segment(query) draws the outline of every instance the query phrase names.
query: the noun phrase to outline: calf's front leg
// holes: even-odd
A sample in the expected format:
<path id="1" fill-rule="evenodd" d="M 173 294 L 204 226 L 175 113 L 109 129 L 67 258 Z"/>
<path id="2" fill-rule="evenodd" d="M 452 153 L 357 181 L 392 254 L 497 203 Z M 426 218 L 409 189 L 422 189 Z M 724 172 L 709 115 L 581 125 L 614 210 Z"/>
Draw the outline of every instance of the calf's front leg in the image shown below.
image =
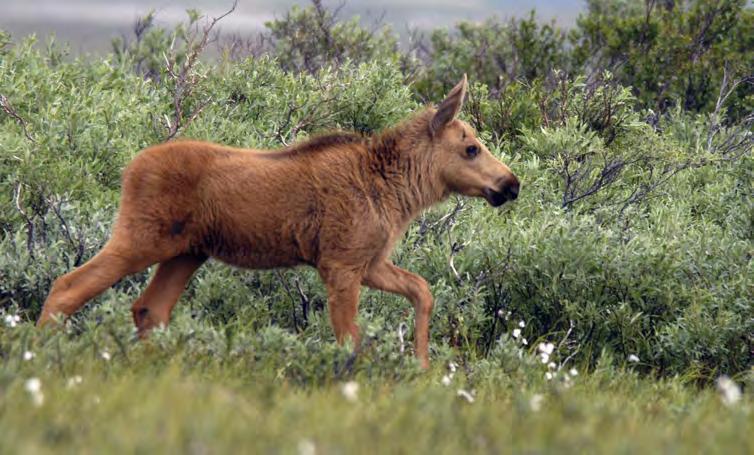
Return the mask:
<path id="1" fill-rule="evenodd" d="M 331 321 L 335 334 L 337 342 L 342 345 L 349 336 L 352 340 L 355 348 L 358 352 L 360 337 L 358 327 L 355 320 L 357 315 L 362 274 L 357 271 L 346 268 L 328 268 L 320 268 L 320 274 L 325 284 L 328 295 L 328 308 Z"/>
<path id="2" fill-rule="evenodd" d="M 369 287 L 404 296 L 413 304 L 415 311 L 415 347 L 416 355 L 423 369 L 429 368 L 428 340 L 429 336 L 429 325 L 433 304 L 432 294 L 426 281 L 420 276 L 397 267 L 389 261 L 385 260 L 374 264 L 367 270 L 363 283 Z"/>

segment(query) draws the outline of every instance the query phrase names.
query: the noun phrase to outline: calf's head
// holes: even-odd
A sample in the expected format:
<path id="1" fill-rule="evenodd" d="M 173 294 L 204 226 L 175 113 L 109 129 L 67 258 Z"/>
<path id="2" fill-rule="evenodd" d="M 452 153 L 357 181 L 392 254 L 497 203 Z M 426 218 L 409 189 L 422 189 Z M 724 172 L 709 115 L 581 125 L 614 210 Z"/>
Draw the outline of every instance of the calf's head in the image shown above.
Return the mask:
<path id="1" fill-rule="evenodd" d="M 518 179 L 505 164 L 500 161 L 476 138 L 474 130 L 466 123 L 456 118 L 462 106 L 467 89 L 467 79 L 465 74 L 463 79 L 452 89 L 437 109 L 429 123 L 429 133 L 431 137 L 432 158 L 442 185 L 449 191 L 475 197 L 483 197 L 493 206 L 497 207 L 510 200 L 515 200 L 518 196 L 520 184 Z"/>

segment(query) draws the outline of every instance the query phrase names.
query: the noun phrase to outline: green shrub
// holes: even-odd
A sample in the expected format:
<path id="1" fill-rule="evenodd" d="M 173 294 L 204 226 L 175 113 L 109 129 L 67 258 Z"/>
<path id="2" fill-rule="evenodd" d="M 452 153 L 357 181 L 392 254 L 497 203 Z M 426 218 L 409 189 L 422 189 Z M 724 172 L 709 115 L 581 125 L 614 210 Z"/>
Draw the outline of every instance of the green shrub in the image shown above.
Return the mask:
<path id="1" fill-rule="evenodd" d="M 720 1 L 690 0 L 667 2 L 627 2 L 612 0 L 593 0 L 588 2 L 588 12 L 579 18 L 570 38 L 574 45 L 573 56 L 578 65 L 613 69 L 621 83 L 631 86 L 645 106 L 657 110 L 663 110 L 678 102 L 688 111 L 709 111 L 714 109 L 725 70 L 729 70 L 732 75 L 751 76 L 751 60 L 754 47 L 754 11 L 746 0 L 728 0 Z M 754 93 L 751 84 L 743 84 L 736 92 L 728 106 L 730 118 L 741 119 L 754 109 Z"/>
<path id="2" fill-rule="evenodd" d="M 623 74 L 571 75 L 551 69 L 538 73 L 538 65 L 554 66 L 568 60 L 557 52 L 560 34 L 547 32 L 526 59 L 533 79 L 496 84 L 493 66 L 483 68 L 472 85 L 464 114 L 495 154 L 508 163 L 523 183 L 520 200 L 499 210 L 456 197 L 421 216 L 397 247 L 395 262 L 428 278 L 437 302 L 431 324 L 431 348 L 434 359 L 461 361 L 470 371 L 522 373 L 538 366 L 535 357 L 540 342 L 558 343 L 552 358 L 561 367 L 597 368 L 601 363 L 655 375 L 679 375 L 708 382 L 721 374 L 742 375 L 752 366 L 753 309 L 754 160 L 751 153 L 751 124 L 722 109 L 702 114 L 685 111 L 683 103 L 661 115 L 641 108 L 642 94 L 635 97 Z M 35 319 L 53 279 L 92 256 L 106 241 L 117 207 L 120 169 L 141 149 L 175 135 L 245 147 L 274 148 L 328 129 L 351 129 L 369 133 L 388 127 L 419 107 L 416 100 L 442 89 L 451 69 L 471 64 L 463 43 L 490 40 L 507 47 L 487 26 L 467 26 L 464 37 L 435 38 L 448 46 L 447 60 L 432 63 L 438 76 L 406 86 L 404 69 L 392 55 L 374 54 L 374 61 L 330 61 L 319 53 L 318 70 L 298 72 L 278 57 L 263 56 L 186 64 L 185 52 L 166 55 L 174 70 L 182 69 L 192 82 L 188 90 L 161 65 L 152 76 L 134 70 L 134 54 L 85 59 L 64 58 L 60 48 L 38 51 L 30 40 L 14 46 L 0 45 L 0 88 L 4 109 L 0 122 L 0 300 L 3 310 Z M 324 289 L 313 270 L 248 272 L 210 263 L 197 273 L 175 315 L 173 326 L 155 338 L 166 359 L 188 346 L 187 362 L 213 362 L 212 355 L 236 353 L 246 366 L 272 370 L 297 383 L 322 382 L 356 373 L 404 379 L 417 371 L 411 355 L 413 309 L 401 298 L 378 292 L 363 292 L 360 315 L 366 343 L 359 360 L 335 345 L 326 312 Z M 70 339 L 105 340 L 129 356 L 131 331 L 128 307 L 145 285 L 148 272 L 122 280 L 72 321 Z M 532 24 L 516 23 L 505 29 L 523 41 L 538 34 Z M 95 343 L 82 342 L 76 349 L 90 350 Z"/>
<path id="3" fill-rule="evenodd" d="M 436 29 L 431 32 L 428 55 L 423 56 L 426 65 L 416 84 L 419 95 L 426 100 L 437 100 L 453 86 L 463 73 L 468 73 L 471 80 L 484 84 L 495 94 L 504 90 L 507 85 L 517 80 L 532 81 L 546 76 L 554 69 L 565 69 L 569 67 L 568 56 L 564 46 L 566 35 L 553 24 L 540 24 L 533 11 L 528 18 L 503 23 L 497 18 L 489 19 L 483 23 L 459 22 L 454 30 Z"/>

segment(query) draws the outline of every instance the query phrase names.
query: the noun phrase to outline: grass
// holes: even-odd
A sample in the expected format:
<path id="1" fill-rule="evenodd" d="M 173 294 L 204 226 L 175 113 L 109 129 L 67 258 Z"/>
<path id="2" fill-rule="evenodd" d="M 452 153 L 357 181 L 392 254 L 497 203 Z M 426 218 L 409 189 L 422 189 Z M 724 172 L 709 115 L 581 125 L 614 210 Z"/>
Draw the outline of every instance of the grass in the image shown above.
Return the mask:
<path id="1" fill-rule="evenodd" d="M 122 335 L 108 331 L 107 324 L 75 334 L 39 332 L 25 322 L 15 328 L 0 328 L 0 348 L 4 357 L 0 377 L 0 453 L 48 453 L 179 452 L 202 453 L 252 452 L 313 453 L 519 452 L 540 453 L 754 453 L 754 416 L 750 394 L 731 408 L 723 405 L 715 389 L 686 384 L 681 378 L 659 380 L 641 376 L 633 371 L 599 367 L 594 371 L 573 376 L 571 387 L 542 378 L 541 370 L 493 374 L 473 362 L 460 366 L 448 385 L 441 384 L 448 368 L 439 360 L 428 373 L 409 372 L 368 374 L 362 359 L 352 373 L 324 375 L 308 381 L 288 376 L 289 359 L 278 363 L 258 359 L 251 364 L 247 354 L 235 355 L 200 350 L 202 343 L 181 342 L 175 333 L 164 334 L 153 343 L 115 342 Z M 29 378 L 39 378 L 44 402 L 37 407 L 25 386 Z M 342 393 L 347 380 L 359 384 L 355 400 Z M 473 395 L 473 403 L 457 394 L 460 388 Z M 23 359 L 26 351 L 35 353 L 30 360 Z M 272 352 L 264 354 L 273 359 L 279 354 Z"/>

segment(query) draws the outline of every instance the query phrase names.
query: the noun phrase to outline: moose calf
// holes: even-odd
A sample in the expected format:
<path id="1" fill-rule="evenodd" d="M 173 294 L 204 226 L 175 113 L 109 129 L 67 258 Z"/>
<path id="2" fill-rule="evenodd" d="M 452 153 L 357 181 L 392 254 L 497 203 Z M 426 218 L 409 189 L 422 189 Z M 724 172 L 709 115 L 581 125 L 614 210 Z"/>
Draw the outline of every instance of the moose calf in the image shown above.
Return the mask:
<path id="1" fill-rule="evenodd" d="M 389 130 L 370 136 L 342 133 L 318 136 L 278 151 L 244 150 L 199 141 L 174 141 L 147 148 L 137 155 L 123 173 L 120 210 L 110 239 L 101 251 L 81 267 L 55 280 L 37 324 L 46 325 L 55 314 L 70 315 L 127 274 L 137 273 L 158 262 L 158 269 L 143 294 L 132 305 L 133 318 L 141 336 L 157 325 L 168 323 L 171 311 L 191 276 L 210 256 L 235 266 L 256 269 L 290 267 L 305 264 L 316 267 L 327 289 L 329 313 L 337 341 L 342 344 L 349 336 L 358 346 L 359 334 L 355 321 L 361 285 L 405 296 L 415 307 L 415 353 L 424 369 L 429 366 L 428 335 L 433 299 L 425 279 L 396 266 L 390 261 L 391 250 L 418 213 L 454 193 L 484 198 L 495 207 L 518 197 L 519 181 L 507 166 L 495 158 L 477 138 L 471 126 L 457 119 L 468 86 L 465 75 L 436 109 L 429 107 Z"/>

